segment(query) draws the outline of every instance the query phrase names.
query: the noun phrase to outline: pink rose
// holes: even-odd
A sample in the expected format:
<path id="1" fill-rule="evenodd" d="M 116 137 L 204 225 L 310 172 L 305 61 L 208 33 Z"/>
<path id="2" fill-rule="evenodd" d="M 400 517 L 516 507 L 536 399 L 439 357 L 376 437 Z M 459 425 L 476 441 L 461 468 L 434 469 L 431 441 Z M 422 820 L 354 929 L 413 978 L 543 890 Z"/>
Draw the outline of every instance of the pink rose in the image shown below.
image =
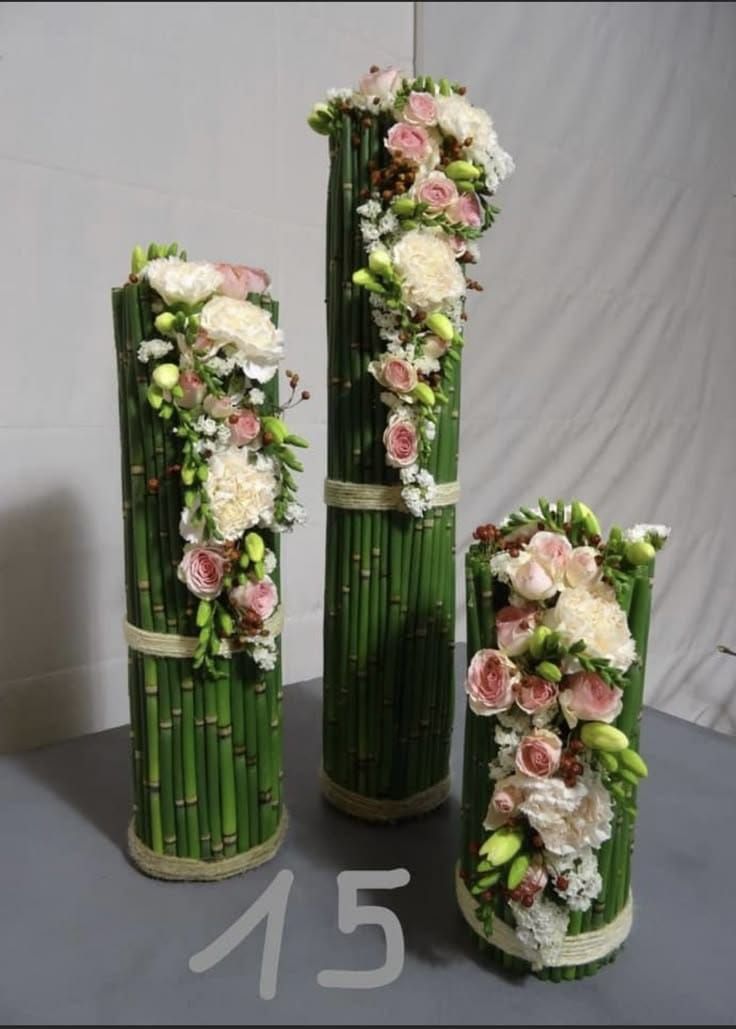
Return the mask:
<path id="1" fill-rule="evenodd" d="M 369 72 L 361 77 L 359 81 L 359 92 L 365 96 L 376 97 L 386 99 L 400 88 L 402 80 L 402 74 L 398 69 L 392 66 L 382 69 L 374 66 Z"/>
<path id="2" fill-rule="evenodd" d="M 572 547 L 567 537 L 559 533 L 544 531 L 540 531 L 534 535 L 527 545 L 527 551 L 531 553 L 537 561 L 542 564 L 555 581 L 560 581 L 564 575 L 567 563 L 572 553 Z"/>
<path id="3" fill-rule="evenodd" d="M 211 600 L 218 596 L 221 591 L 225 565 L 225 560 L 222 554 L 213 549 L 196 545 L 186 547 L 181 561 L 178 568 L 178 577 L 187 587 L 190 592 L 200 599 Z"/>
<path id="4" fill-rule="evenodd" d="M 512 661 L 502 652 L 491 649 L 480 649 L 472 658 L 467 674 L 465 688 L 468 695 L 470 708 L 475 714 L 487 716 L 508 710 L 514 702 L 514 687 L 518 677 L 518 671 Z"/>
<path id="5" fill-rule="evenodd" d="M 530 734 L 522 738 L 517 749 L 515 761 L 517 769 L 523 774 L 535 778 L 547 778 L 555 772 L 559 765 L 562 745 L 560 740 L 554 733 L 544 729 L 537 729 Z"/>
<path id="6" fill-rule="evenodd" d="M 236 265 L 225 263 L 217 263 L 216 268 L 221 273 L 223 280 L 218 292 L 223 295 L 235 299 L 244 300 L 249 293 L 259 294 L 264 292 L 270 284 L 270 277 L 263 269 L 253 268 L 242 265 Z"/>
<path id="7" fill-rule="evenodd" d="M 435 125 L 437 120 L 437 106 L 434 97 L 426 92 L 416 92 L 412 91 L 409 95 L 402 114 L 403 119 L 409 124 L 429 126 Z"/>
<path id="8" fill-rule="evenodd" d="M 573 549 L 565 566 L 565 578 L 568 584 L 574 588 L 579 586 L 589 587 L 599 580 L 601 573 L 597 559 L 598 553 L 593 547 L 581 546 Z"/>
<path id="9" fill-rule="evenodd" d="M 228 418 L 234 413 L 235 409 L 233 399 L 228 396 L 219 397 L 212 394 L 208 394 L 204 401 L 203 406 L 206 413 L 213 419 L 220 420 Z"/>
<path id="10" fill-rule="evenodd" d="M 531 560 L 512 567 L 510 574 L 511 583 L 515 592 L 525 599 L 536 601 L 551 598 L 559 589 L 544 567 L 537 560 Z"/>
<path id="11" fill-rule="evenodd" d="M 533 608 L 526 608 L 511 606 L 506 606 L 496 613 L 496 625 L 497 639 L 499 648 L 511 657 L 517 656 L 525 651 L 536 626 L 537 620 L 537 610 Z"/>
<path id="12" fill-rule="evenodd" d="M 416 462 L 418 455 L 418 436 L 414 423 L 406 419 L 398 419 L 388 424 L 383 436 L 383 441 L 386 452 L 386 461 L 390 466 L 399 468 L 410 466 Z"/>
<path id="13" fill-rule="evenodd" d="M 439 171 L 433 171 L 419 182 L 415 189 L 415 196 L 419 202 L 427 204 L 432 211 L 440 211 L 446 209 L 456 201 L 458 196 L 457 189 L 454 183 L 443 173 Z"/>
<path id="14" fill-rule="evenodd" d="M 452 206 L 448 213 L 451 220 L 471 227 L 478 228 L 482 225 L 483 219 L 483 213 L 479 198 L 473 191 L 461 194 Z"/>
<path id="15" fill-rule="evenodd" d="M 242 612 L 249 611 L 254 611 L 263 622 L 274 613 L 278 604 L 278 594 L 277 587 L 268 576 L 257 582 L 249 582 L 244 585 L 236 587 L 230 591 L 229 596 L 230 602 L 235 609 Z"/>
<path id="16" fill-rule="evenodd" d="M 545 889 L 548 881 L 548 874 L 542 865 L 532 864 L 528 868 L 524 878 L 517 888 L 511 893 L 512 899 L 519 901 L 526 907 L 531 907 L 534 902 L 536 895 Z"/>
<path id="17" fill-rule="evenodd" d="M 557 698 L 558 690 L 556 685 L 536 675 L 525 675 L 516 687 L 516 701 L 518 706 L 529 715 L 537 711 L 546 710 L 554 704 Z"/>
<path id="18" fill-rule="evenodd" d="M 569 725 L 574 728 L 578 720 L 611 723 L 615 721 L 622 709 L 622 689 L 610 686 L 596 674 L 582 671 L 564 679 L 560 694 L 560 706 Z"/>
<path id="19" fill-rule="evenodd" d="M 385 142 L 386 147 L 393 156 L 418 164 L 422 162 L 429 154 L 431 150 L 430 140 L 425 129 L 420 126 L 409 125 L 403 122 L 397 122 L 389 129 Z"/>
<path id="20" fill-rule="evenodd" d="M 491 798 L 483 827 L 494 830 L 508 823 L 515 813 L 523 798 L 522 790 L 514 784 L 513 779 L 509 778 L 498 781 Z"/>
<path id="21" fill-rule="evenodd" d="M 415 368 L 406 360 L 395 357 L 389 357 L 383 361 L 381 368 L 381 374 L 384 386 L 397 393 L 410 393 L 417 384 L 417 374 Z"/>
<path id="22" fill-rule="evenodd" d="M 255 412 L 249 409 L 245 409 L 229 416 L 228 421 L 230 428 L 230 442 L 237 446 L 241 446 L 252 443 L 258 436 L 261 428 L 261 423 Z"/>
<path id="23" fill-rule="evenodd" d="M 190 409 L 199 406 L 203 401 L 206 391 L 206 386 L 203 380 L 196 372 L 190 370 L 186 370 L 181 373 L 179 380 L 179 385 L 183 392 L 183 396 L 178 398 L 177 402 L 180 407 L 186 409 Z"/>

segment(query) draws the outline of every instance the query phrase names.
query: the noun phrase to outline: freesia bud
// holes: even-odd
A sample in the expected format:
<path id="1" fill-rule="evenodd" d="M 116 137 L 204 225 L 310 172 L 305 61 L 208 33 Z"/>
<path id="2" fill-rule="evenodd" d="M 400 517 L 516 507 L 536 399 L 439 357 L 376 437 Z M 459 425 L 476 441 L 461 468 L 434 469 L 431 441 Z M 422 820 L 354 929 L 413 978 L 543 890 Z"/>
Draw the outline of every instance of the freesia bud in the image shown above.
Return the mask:
<path id="1" fill-rule="evenodd" d="M 507 886 L 509 890 L 514 890 L 523 881 L 530 864 L 530 859 L 528 855 L 524 854 L 519 854 L 510 865 L 507 878 Z"/>
<path id="2" fill-rule="evenodd" d="M 473 181 L 480 177 L 481 171 L 469 161 L 459 160 L 450 163 L 444 170 L 446 176 L 455 181 L 469 180 Z"/>
<path id="3" fill-rule="evenodd" d="M 144 250 L 140 245 L 136 245 L 132 251 L 131 260 L 131 273 L 134 275 L 138 275 L 141 271 L 147 262 L 146 254 Z"/>
<path id="4" fill-rule="evenodd" d="M 539 659 L 544 652 L 546 639 L 551 635 L 551 631 L 547 626 L 541 625 L 536 627 L 530 639 L 529 648 L 531 654 L 535 659 Z"/>
<path id="5" fill-rule="evenodd" d="M 457 189 L 462 193 L 467 193 L 475 190 L 475 185 L 473 182 L 466 180 L 461 180 L 456 182 Z"/>
<path id="6" fill-rule="evenodd" d="M 154 370 L 152 376 L 153 382 L 163 391 L 169 391 L 177 385 L 179 380 L 179 369 L 177 365 L 170 363 L 165 363 L 157 366 Z"/>
<path id="7" fill-rule="evenodd" d="M 163 403 L 163 395 L 153 386 L 149 386 L 147 390 L 147 399 L 150 406 L 155 410 L 159 410 Z"/>
<path id="8" fill-rule="evenodd" d="M 535 670 L 537 675 L 550 682 L 555 683 L 559 683 L 562 678 L 562 674 L 560 668 L 551 662 L 544 661 L 537 665 Z"/>
<path id="9" fill-rule="evenodd" d="M 261 424 L 263 431 L 269 433 L 274 443 L 281 444 L 286 440 L 288 432 L 286 425 L 279 418 L 272 416 L 266 416 L 261 419 Z"/>
<path id="10" fill-rule="evenodd" d="M 193 465 L 185 464 L 181 470 L 180 475 L 182 483 L 186 486 L 191 486 L 194 482 L 196 474 L 196 469 Z"/>
<path id="11" fill-rule="evenodd" d="M 596 516 L 588 506 L 583 503 L 578 501 L 578 507 L 581 516 L 581 520 L 586 531 L 589 536 L 601 536 L 601 526 Z"/>
<path id="12" fill-rule="evenodd" d="M 625 555 L 628 562 L 635 566 L 645 565 L 655 558 L 656 552 L 652 544 L 646 541 L 636 541 L 628 544 L 625 551 Z"/>
<path id="13" fill-rule="evenodd" d="M 251 560 L 255 563 L 262 561 L 265 553 L 265 545 L 263 539 L 258 533 L 250 532 L 245 536 L 245 544 L 247 553 Z"/>
<path id="14" fill-rule="evenodd" d="M 455 331 L 451 321 L 447 316 L 439 312 L 436 312 L 429 315 L 425 320 L 426 327 L 441 339 L 447 342 L 452 340 L 455 334 Z"/>
<path id="15" fill-rule="evenodd" d="M 600 722 L 588 722 L 583 725 L 580 734 L 581 741 L 590 749 L 604 751 L 610 753 L 618 753 L 626 749 L 629 743 L 628 737 L 624 733 L 613 726 Z"/>
<path id="16" fill-rule="evenodd" d="M 391 260 L 387 251 L 381 248 L 377 248 L 372 251 L 369 256 L 369 268 L 371 272 L 382 277 L 391 278 L 394 272 Z"/>
<path id="17" fill-rule="evenodd" d="M 631 786 L 638 786 L 639 782 L 639 777 L 633 772 L 626 768 L 620 768 L 619 773 L 621 780 Z"/>
<path id="18" fill-rule="evenodd" d="M 329 135 L 331 128 L 331 116 L 329 107 L 324 104 L 316 104 L 311 111 L 307 119 L 308 124 L 316 133 L 324 135 Z"/>
<path id="19" fill-rule="evenodd" d="M 521 848 L 524 837 L 520 831 L 505 827 L 497 830 L 480 848 L 479 854 L 487 859 L 492 866 L 498 867 L 503 865 L 514 858 Z"/>
<path id="20" fill-rule="evenodd" d="M 393 212 L 400 218 L 409 217 L 414 214 L 416 207 L 415 201 L 409 197 L 403 196 L 394 200 L 392 207 Z"/>
<path id="21" fill-rule="evenodd" d="M 384 293 L 385 289 L 373 276 L 368 268 L 361 268 L 354 272 L 352 278 L 352 282 L 356 285 L 377 293 Z"/>
<path id="22" fill-rule="evenodd" d="M 162 334 L 166 335 L 172 333 L 174 329 L 176 319 L 175 315 L 170 312 L 163 312 L 157 316 L 154 323 L 157 330 Z"/>
<path id="23" fill-rule="evenodd" d="M 623 768 L 627 769 L 639 778 L 646 778 L 648 775 L 648 769 L 646 763 L 637 752 L 628 748 L 618 753 L 618 760 Z"/>
<path id="24" fill-rule="evenodd" d="M 433 390 L 427 383 L 419 382 L 414 388 L 411 395 L 421 403 L 429 407 L 433 407 L 435 403 L 435 395 Z"/>
<path id="25" fill-rule="evenodd" d="M 619 763 L 616 757 L 612 754 L 603 751 L 599 751 L 598 757 L 601 764 L 605 770 L 612 774 L 618 772 Z"/>

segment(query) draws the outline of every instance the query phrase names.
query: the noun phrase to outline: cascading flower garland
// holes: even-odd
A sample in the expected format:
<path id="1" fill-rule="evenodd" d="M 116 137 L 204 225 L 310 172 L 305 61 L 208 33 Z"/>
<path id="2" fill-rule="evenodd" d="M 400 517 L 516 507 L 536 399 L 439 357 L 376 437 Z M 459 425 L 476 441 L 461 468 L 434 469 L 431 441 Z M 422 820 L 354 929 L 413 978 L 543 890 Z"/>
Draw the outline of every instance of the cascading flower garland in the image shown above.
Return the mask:
<path id="1" fill-rule="evenodd" d="M 470 662 L 465 687 L 473 714 L 494 717 L 490 727 L 496 747 L 489 769 L 493 790 L 483 825 L 489 834 L 480 845 L 468 886 L 478 903 L 478 915 L 489 935 L 500 897 L 512 912 L 516 934 L 532 956 L 536 968 L 556 960 L 567 931 L 571 912 L 586 912 L 602 890 L 597 851 L 611 835 L 616 804 L 632 815 L 632 791 L 648 769 L 624 733 L 613 724 L 620 716 L 629 677 L 639 658 L 625 615 L 637 570 L 647 568 L 670 533 L 666 526 L 639 525 L 625 533 L 615 527 L 603 542 L 597 517 L 582 503 L 551 505 L 542 499 L 537 510 L 523 508 L 499 526 L 482 526 L 474 532 L 480 559 L 489 565 L 495 613 L 495 648 L 476 651 Z"/>
<path id="2" fill-rule="evenodd" d="M 354 272 L 353 282 L 371 292 L 372 318 L 387 349 L 368 367 L 381 389 L 381 399 L 390 411 L 383 441 L 388 465 L 399 470 L 405 507 L 416 517 L 422 517 L 435 495 L 434 478 L 425 466 L 436 434 L 436 404 L 447 403 L 442 388 L 442 362 L 460 359 L 464 299 L 467 288 L 482 288 L 464 272 L 478 257 L 476 240 L 490 227 L 499 211 L 490 201 L 498 185 L 513 169 L 513 160 L 500 146 L 489 115 L 466 100 L 464 87 L 443 79 L 437 84 L 430 77 L 406 78 L 396 68 L 374 68 L 361 79 L 358 90 L 331 90 L 326 103 L 316 104 L 309 118 L 310 126 L 322 134 L 335 132 L 343 112 L 352 108 L 380 115 L 387 161 L 372 168 L 371 185 L 358 209 L 368 266 Z"/>
<path id="3" fill-rule="evenodd" d="M 295 405 L 299 376 L 287 371 L 291 389 L 289 400 L 283 407 L 269 403 L 260 386 L 274 378 L 283 355 L 283 333 L 275 328 L 270 313 L 254 302 L 265 294 L 271 281 L 263 270 L 222 263 L 190 262 L 176 244 L 165 248 L 152 243 L 147 253 L 136 247 L 132 262 L 133 276 L 147 282 L 154 295 L 155 328 L 161 337 L 141 342 L 137 358 L 148 370 L 148 402 L 180 445 L 181 465 L 171 470 L 179 473 L 185 491 L 179 531 L 185 543 L 177 575 L 198 602 L 195 621 L 200 634 L 193 665 L 212 677 L 217 675 L 215 662 L 224 639 L 248 651 L 261 669 L 271 670 L 276 664 L 276 646 L 267 624 L 279 607 L 278 589 L 271 576 L 276 567 L 276 557 L 257 530 L 285 531 L 304 520 L 305 512 L 296 497 L 296 484 L 291 472 L 303 469 L 292 448 L 309 444 L 288 430 L 282 418 L 285 409 Z"/>

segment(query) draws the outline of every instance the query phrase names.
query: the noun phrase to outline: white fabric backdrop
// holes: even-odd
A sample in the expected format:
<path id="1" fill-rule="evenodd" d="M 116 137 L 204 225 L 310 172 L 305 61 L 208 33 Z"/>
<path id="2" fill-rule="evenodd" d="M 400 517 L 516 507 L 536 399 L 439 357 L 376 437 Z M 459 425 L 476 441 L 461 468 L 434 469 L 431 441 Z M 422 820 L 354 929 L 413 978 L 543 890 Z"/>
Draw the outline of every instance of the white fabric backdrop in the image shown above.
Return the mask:
<path id="1" fill-rule="evenodd" d="M 459 552 L 465 550 L 473 527 L 538 497 L 579 496 L 596 508 L 605 523 L 666 522 L 673 526 L 673 537 L 658 564 L 647 700 L 658 708 L 725 731 L 736 732 L 736 659 L 715 652 L 719 641 L 736 646 L 734 527 L 736 503 L 736 130 L 736 5 L 714 3 L 421 3 L 416 70 L 466 82 L 472 100 L 492 112 L 502 143 L 517 160 L 517 171 L 498 194 L 502 215 L 485 240 L 478 276 L 487 289 L 471 306 L 464 371 Z"/>
<path id="2" fill-rule="evenodd" d="M 127 275 L 128 256 L 134 242 L 177 239 L 196 257 L 260 264 L 271 271 L 287 338 L 289 365 L 299 368 L 315 399 L 295 411 L 295 429 L 315 442 L 306 457 L 305 496 L 314 520 L 287 544 L 285 670 L 288 681 L 320 674 L 323 531 L 321 488 L 325 459 L 325 370 L 323 249 L 327 143 L 306 127 L 306 113 L 329 86 L 349 84 L 374 61 L 412 66 L 413 4 L 382 3 L 380 18 L 373 3 L 0 4 L 0 303 L 3 314 L 3 370 L 0 379 L 0 465 L 3 470 L 0 546 L 0 751 L 127 722 L 126 664 L 121 629 L 123 610 L 122 550 L 115 373 L 109 291 Z"/>

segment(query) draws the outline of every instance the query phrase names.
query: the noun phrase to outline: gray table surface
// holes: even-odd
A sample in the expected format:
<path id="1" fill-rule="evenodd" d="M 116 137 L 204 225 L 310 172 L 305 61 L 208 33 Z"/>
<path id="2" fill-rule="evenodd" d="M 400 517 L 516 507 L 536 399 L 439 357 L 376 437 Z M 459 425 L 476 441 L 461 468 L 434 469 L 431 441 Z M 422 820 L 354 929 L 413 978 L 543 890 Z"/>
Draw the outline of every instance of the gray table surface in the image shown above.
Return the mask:
<path id="1" fill-rule="evenodd" d="M 291 825 L 286 843 L 272 862 L 239 878 L 215 884 L 172 884 L 149 880 L 130 867 L 123 849 L 129 801 L 127 730 L 121 728 L 0 760 L 0 891 L 0 1020 L 5 1024 L 541 1024 L 734 1024 L 736 881 L 736 741 L 650 710 L 644 716 L 643 739 L 652 774 L 642 791 L 634 883 L 637 912 L 632 936 L 615 963 L 587 981 L 560 984 L 508 979 L 481 959 L 455 907 L 451 876 L 457 849 L 462 735 L 459 722 L 455 733 L 453 796 L 443 809 L 420 821 L 396 827 L 369 827 L 332 811 L 318 795 L 320 703 L 319 682 L 287 686 L 285 766 Z M 389 986 L 370 990 L 325 989 L 315 981 L 324 968 L 374 968 L 385 958 L 382 930 L 364 926 L 348 936 L 338 932 L 336 874 L 346 869 L 408 868 L 410 884 L 365 898 L 395 910 L 403 927 L 407 955 L 401 977 Z M 276 998 L 260 1000 L 259 979 L 264 935 L 262 925 L 211 970 L 197 975 L 188 969 L 189 958 L 213 941 L 252 904 L 281 868 L 295 874 L 286 917 Z"/>

